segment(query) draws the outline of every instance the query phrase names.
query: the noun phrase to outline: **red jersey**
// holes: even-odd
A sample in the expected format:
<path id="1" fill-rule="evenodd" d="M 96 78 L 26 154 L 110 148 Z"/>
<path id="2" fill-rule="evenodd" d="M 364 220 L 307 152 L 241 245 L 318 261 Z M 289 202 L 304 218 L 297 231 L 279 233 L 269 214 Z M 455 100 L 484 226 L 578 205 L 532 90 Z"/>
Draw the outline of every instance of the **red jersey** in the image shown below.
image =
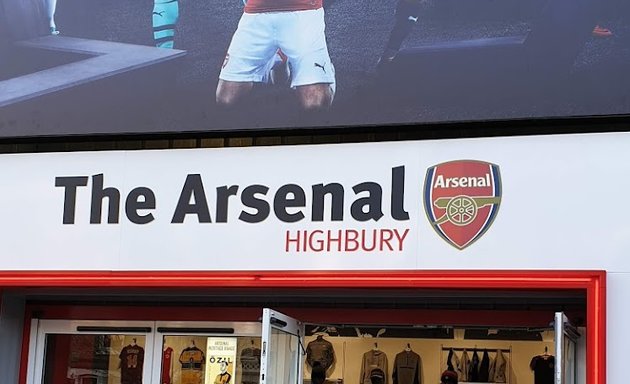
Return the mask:
<path id="1" fill-rule="evenodd" d="M 163 351 L 162 363 L 161 384 L 171 384 L 171 370 L 172 366 L 173 348 L 169 347 Z"/>
<path id="2" fill-rule="evenodd" d="M 243 12 L 250 13 L 280 12 L 287 11 L 297 11 L 318 9 L 322 7 L 322 0 L 248 0 Z"/>

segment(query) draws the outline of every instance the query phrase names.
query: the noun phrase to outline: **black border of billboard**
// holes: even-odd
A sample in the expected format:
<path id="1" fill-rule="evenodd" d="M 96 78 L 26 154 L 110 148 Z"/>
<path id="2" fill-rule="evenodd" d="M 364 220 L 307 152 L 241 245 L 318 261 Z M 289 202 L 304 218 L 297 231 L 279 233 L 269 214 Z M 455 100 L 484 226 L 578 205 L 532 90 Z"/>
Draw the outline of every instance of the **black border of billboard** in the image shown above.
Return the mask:
<path id="1" fill-rule="evenodd" d="M 311 127 L 288 129 L 279 129 L 212 131 L 170 132 L 131 134 L 81 135 L 22 137 L 0 138 L 0 153 L 77 151 L 86 150 L 122 150 L 259 146 L 348 143 L 469 138 L 594 133 L 619 132 L 630 132 L 630 115 L 614 115 L 565 118 L 496 120 L 483 121 L 427 124 L 401 124 L 342 127 Z"/>

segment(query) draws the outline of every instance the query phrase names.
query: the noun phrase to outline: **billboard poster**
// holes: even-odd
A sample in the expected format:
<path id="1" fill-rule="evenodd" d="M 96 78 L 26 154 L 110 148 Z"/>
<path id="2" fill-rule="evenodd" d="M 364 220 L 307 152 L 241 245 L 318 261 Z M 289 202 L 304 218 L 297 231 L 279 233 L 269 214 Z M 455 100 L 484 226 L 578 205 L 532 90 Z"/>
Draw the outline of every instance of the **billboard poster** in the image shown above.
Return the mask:
<path id="1" fill-rule="evenodd" d="M 0 0 L 0 138 L 17 137 L 238 131 L 410 124 L 623 115 L 630 111 L 630 51 L 630 3 L 622 0 L 384 0 L 374 1 L 352 0 L 107 0 Z"/>
<path id="2" fill-rule="evenodd" d="M 237 338 L 217 337 L 208 337 L 207 342 L 207 362 L 206 366 L 205 379 L 204 383 L 209 384 L 233 384 L 235 381 L 236 369 L 235 365 L 237 349 Z"/>

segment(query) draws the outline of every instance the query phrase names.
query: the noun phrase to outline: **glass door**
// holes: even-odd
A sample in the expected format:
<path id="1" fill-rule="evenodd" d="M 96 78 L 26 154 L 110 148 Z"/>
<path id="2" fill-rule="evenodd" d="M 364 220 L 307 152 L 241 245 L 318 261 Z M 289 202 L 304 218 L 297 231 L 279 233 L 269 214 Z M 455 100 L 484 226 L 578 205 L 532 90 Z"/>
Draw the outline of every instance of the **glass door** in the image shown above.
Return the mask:
<path id="1" fill-rule="evenodd" d="M 271 309 L 263 308 L 262 325 L 262 337 L 261 360 L 260 384 L 302 384 L 302 369 L 304 362 L 305 349 L 304 348 L 304 324 L 297 320 Z"/>
<path id="2" fill-rule="evenodd" d="M 575 326 L 573 326 L 567 317 L 563 312 L 557 312 L 555 315 L 554 328 L 555 326 L 555 353 L 556 357 L 555 372 L 555 384 L 576 384 L 577 368 L 576 360 L 577 358 L 577 340 L 580 336 Z"/>
<path id="3" fill-rule="evenodd" d="M 237 384 L 259 384 L 261 351 L 261 323 L 255 322 L 102 321 L 43 320 L 33 319 L 31 329 L 27 384 Z"/>
<path id="4" fill-rule="evenodd" d="M 100 322 L 80 321 L 34 320 L 36 335 L 32 336 L 32 360 L 35 364 L 29 364 L 28 382 L 34 384 L 54 384 L 58 383 L 79 384 L 141 384 L 150 382 L 152 341 L 152 322 Z"/>

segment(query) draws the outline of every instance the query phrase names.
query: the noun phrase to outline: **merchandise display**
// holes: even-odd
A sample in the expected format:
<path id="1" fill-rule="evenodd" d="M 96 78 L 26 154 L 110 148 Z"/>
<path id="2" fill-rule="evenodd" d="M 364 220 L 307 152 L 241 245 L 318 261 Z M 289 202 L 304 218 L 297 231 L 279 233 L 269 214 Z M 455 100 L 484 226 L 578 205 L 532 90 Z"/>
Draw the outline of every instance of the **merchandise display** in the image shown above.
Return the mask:
<path id="1" fill-rule="evenodd" d="M 480 361 L 478 352 L 475 348 L 475 350 L 473 350 L 471 359 L 467 374 L 468 378 L 468 381 L 473 382 L 478 382 L 480 381 L 479 374 L 479 369 Z"/>
<path id="2" fill-rule="evenodd" d="M 161 384 L 171 384 L 172 380 L 172 367 L 173 359 L 172 361 L 173 354 L 173 350 L 171 347 L 167 347 L 163 350 L 162 361 Z"/>
<path id="3" fill-rule="evenodd" d="M 134 338 L 132 342 L 121 350 L 119 357 L 120 358 L 121 376 L 121 384 L 142 384 L 142 375 L 144 359 L 144 349 L 137 344 L 137 339 Z"/>
<path id="4" fill-rule="evenodd" d="M 447 360 L 447 367 L 446 371 L 459 373 L 460 367 L 461 362 L 459 358 L 452 348 L 451 348 L 448 355 Z M 459 374 L 458 377 L 461 378 L 461 374 Z"/>
<path id="5" fill-rule="evenodd" d="M 489 381 L 500 383 L 506 383 L 506 370 L 507 362 L 502 350 L 496 350 L 496 357 L 492 360 L 490 370 L 490 374 Z"/>
<path id="6" fill-rule="evenodd" d="M 161 379 L 160 384 L 259 384 L 261 364 L 261 338 L 253 336 L 241 336 L 233 337 L 211 336 L 188 334 L 190 335 L 164 335 L 161 363 Z"/>
<path id="7" fill-rule="evenodd" d="M 255 346 L 254 341 L 255 340 L 251 340 L 251 346 L 246 347 L 241 351 L 240 356 L 241 369 L 242 375 L 241 384 L 258 384 L 259 380 L 260 370 L 260 360 L 261 350 Z"/>
<path id="8" fill-rule="evenodd" d="M 203 351 L 196 346 L 194 340 L 191 340 L 190 346 L 182 350 L 180 354 L 179 361 L 181 365 L 181 384 L 203 384 L 203 366 L 205 362 L 205 355 Z"/>
<path id="9" fill-rule="evenodd" d="M 484 350 L 483 353 L 479 366 L 478 373 L 478 381 L 481 382 L 489 382 L 490 360 L 487 350 Z"/>
<path id="10" fill-rule="evenodd" d="M 388 359 L 385 353 L 378 349 L 378 345 L 376 342 L 372 350 L 371 350 L 363 354 L 359 384 L 372 384 L 370 377 L 373 369 L 379 369 L 384 372 L 388 372 Z M 386 374 L 383 382 L 386 384 L 389 382 Z"/>
<path id="11" fill-rule="evenodd" d="M 372 384 L 372 372 L 378 372 L 374 377 L 383 375 L 383 383 L 392 384 L 426 384 L 439 383 L 442 372 L 449 371 L 457 375 L 458 383 L 486 383 L 509 384 L 534 382 L 534 372 L 529 365 L 533 355 L 538 351 L 554 347 L 554 332 L 550 330 L 540 332 L 538 341 L 528 337 L 490 340 L 465 337 L 465 329 L 455 329 L 450 331 L 450 337 L 407 337 L 402 330 L 388 330 L 378 337 L 373 336 L 378 328 L 374 327 L 353 335 L 348 331 L 341 330 L 338 336 L 325 337 L 337 353 L 337 361 L 328 371 L 326 383 L 362 384 Z M 309 383 L 311 371 L 309 363 L 304 363 L 304 383 Z M 317 335 L 305 336 L 305 344 L 315 340 Z M 484 381 L 473 381 L 472 376 Z M 551 384 L 547 382 L 537 382 L 534 384 Z"/>
<path id="12" fill-rule="evenodd" d="M 459 382 L 507 383 L 507 371 L 508 361 L 506 355 L 512 353 L 510 349 L 495 349 L 484 348 L 483 350 L 476 348 L 471 348 L 472 358 L 469 357 L 469 350 L 462 348 L 455 348 L 451 347 L 442 349 L 449 352 L 446 358 L 446 370 L 457 374 Z M 473 365 L 476 355 L 477 364 Z M 458 356 L 458 352 L 461 352 L 461 356 Z M 476 365 L 476 370 L 472 370 Z"/>
<path id="13" fill-rule="evenodd" d="M 534 373 L 534 384 L 554 384 L 555 362 L 555 357 L 547 352 L 547 348 L 545 348 L 545 352 L 543 354 L 537 355 L 533 357 L 530 363 L 530 368 Z"/>
<path id="14" fill-rule="evenodd" d="M 470 365 L 470 358 L 466 349 L 463 349 L 461 358 L 459 364 L 457 368 L 457 371 L 459 375 L 459 380 L 462 381 L 468 381 L 468 372 Z"/>
<path id="15" fill-rule="evenodd" d="M 414 352 L 408 347 L 403 351 L 398 353 L 395 358 L 393 372 L 392 376 L 393 380 L 393 384 L 422 384 L 422 361 L 420 355 Z"/>
<path id="16" fill-rule="evenodd" d="M 306 360 L 310 367 L 312 367 L 314 362 L 317 361 L 323 366 L 326 371 L 334 364 L 335 360 L 335 354 L 333 346 L 330 342 L 324 339 L 323 335 L 318 335 L 316 339 L 308 343 L 306 350 Z"/>

